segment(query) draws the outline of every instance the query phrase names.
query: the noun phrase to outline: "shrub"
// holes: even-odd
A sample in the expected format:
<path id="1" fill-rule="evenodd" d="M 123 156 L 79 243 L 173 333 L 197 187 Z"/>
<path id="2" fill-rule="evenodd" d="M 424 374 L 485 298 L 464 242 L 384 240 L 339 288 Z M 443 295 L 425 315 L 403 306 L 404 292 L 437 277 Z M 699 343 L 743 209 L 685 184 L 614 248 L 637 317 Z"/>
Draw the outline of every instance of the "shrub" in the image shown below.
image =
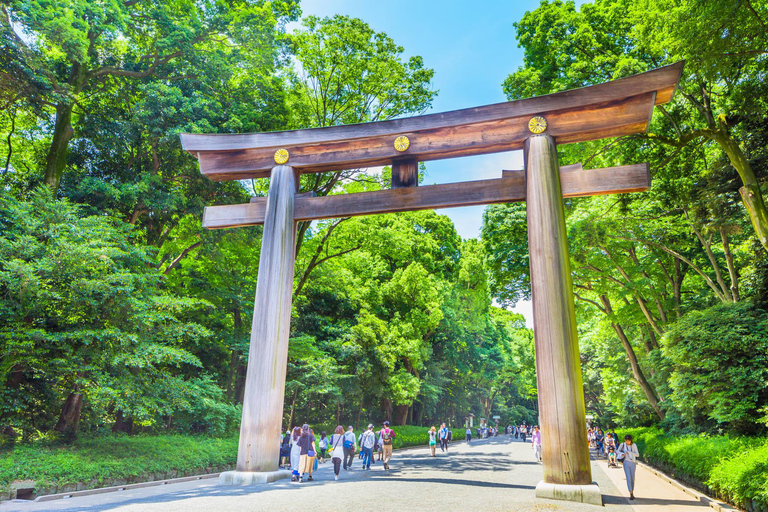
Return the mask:
<path id="1" fill-rule="evenodd" d="M 665 435 L 659 428 L 621 429 L 619 435 L 632 434 L 638 446 L 642 459 L 655 466 L 690 484 L 747 510 L 758 510 L 768 505 L 768 438 L 760 437 L 730 436 L 711 436 L 707 435 L 674 437 Z"/>

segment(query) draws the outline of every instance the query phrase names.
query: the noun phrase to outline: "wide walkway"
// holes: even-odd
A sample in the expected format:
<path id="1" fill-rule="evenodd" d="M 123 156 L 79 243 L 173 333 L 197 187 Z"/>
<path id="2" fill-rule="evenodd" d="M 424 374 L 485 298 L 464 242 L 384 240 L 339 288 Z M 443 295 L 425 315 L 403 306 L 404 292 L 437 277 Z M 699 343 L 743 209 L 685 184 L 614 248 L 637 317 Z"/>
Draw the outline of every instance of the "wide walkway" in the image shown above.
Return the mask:
<path id="1" fill-rule="evenodd" d="M 534 490 L 542 475 L 541 465 L 533 460 L 530 444 L 501 437 L 452 445 L 448 453 L 432 458 L 426 448 L 410 449 L 396 452 L 388 472 L 378 463 L 369 471 L 361 471 L 359 458 L 351 471 L 342 471 L 339 481 L 334 481 L 331 463 L 321 465 L 314 482 L 295 483 L 285 480 L 276 483 L 243 488 L 218 487 L 214 480 L 189 482 L 41 503 L 0 503 L 0 512 L 21 511 L 104 511 L 159 512 L 246 511 L 293 512 L 436 511 L 443 512 L 477 510 L 485 512 L 500 511 L 531 511 L 594 512 L 600 508 L 590 505 L 535 499 Z M 606 511 L 615 512 L 654 512 L 658 510 L 673 511 L 709 510 L 688 496 L 667 492 L 673 487 L 648 472 L 638 474 L 637 500 L 630 504 L 623 479 L 623 471 L 603 469 L 606 461 L 593 461 L 593 476 L 603 492 Z"/>

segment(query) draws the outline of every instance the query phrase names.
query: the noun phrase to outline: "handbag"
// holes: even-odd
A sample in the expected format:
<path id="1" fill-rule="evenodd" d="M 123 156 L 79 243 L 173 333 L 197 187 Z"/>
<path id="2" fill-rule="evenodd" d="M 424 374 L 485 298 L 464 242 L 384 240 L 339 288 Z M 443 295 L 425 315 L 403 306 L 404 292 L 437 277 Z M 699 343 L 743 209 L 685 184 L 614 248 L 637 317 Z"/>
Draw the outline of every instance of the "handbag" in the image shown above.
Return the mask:
<path id="1" fill-rule="evenodd" d="M 313 471 L 317 471 L 318 469 L 318 460 L 316 459 L 314 460 Z"/>

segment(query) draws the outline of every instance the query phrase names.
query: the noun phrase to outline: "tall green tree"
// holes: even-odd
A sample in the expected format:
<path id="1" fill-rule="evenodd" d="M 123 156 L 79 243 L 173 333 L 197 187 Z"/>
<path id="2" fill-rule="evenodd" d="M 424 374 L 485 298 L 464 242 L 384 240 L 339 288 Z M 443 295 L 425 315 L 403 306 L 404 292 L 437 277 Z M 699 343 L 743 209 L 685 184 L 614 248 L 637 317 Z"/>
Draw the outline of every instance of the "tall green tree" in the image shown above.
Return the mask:
<path id="1" fill-rule="evenodd" d="M 179 62 L 187 63 L 186 73 L 194 73 L 195 65 L 206 56 L 228 51 L 233 45 L 243 52 L 273 58 L 275 38 L 283 21 L 296 15 L 297 7 L 292 1 L 252 2 L 240 1 L 228 4 L 174 0 L 150 3 L 134 1 L 105 3 L 91 0 L 75 0 L 62 2 L 5 0 L 1 4 L 2 60 L 5 64 L 0 75 L 0 90 L 38 113 L 42 121 L 50 123 L 50 144 L 41 165 L 44 182 L 56 192 L 67 165 L 69 143 L 78 132 L 85 110 L 83 103 L 97 97 L 105 100 L 132 81 L 148 81 L 153 78 L 180 79 Z"/>

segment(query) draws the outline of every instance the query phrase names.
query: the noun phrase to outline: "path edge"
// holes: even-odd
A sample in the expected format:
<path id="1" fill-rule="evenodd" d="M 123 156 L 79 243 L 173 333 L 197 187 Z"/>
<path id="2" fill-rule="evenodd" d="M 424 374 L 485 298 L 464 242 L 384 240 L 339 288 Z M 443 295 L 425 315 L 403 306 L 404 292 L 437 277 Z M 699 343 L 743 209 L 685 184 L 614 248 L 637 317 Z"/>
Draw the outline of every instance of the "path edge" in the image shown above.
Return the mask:
<path id="1" fill-rule="evenodd" d="M 677 480 L 658 469 L 645 463 L 636 460 L 637 465 L 638 465 L 649 471 L 665 481 L 706 505 L 712 508 L 718 512 L 723 512 L 738 511 L 739 509 L 735 508 L 730 505 L 710 497 L 696 490 L 684 485 Z"/>

